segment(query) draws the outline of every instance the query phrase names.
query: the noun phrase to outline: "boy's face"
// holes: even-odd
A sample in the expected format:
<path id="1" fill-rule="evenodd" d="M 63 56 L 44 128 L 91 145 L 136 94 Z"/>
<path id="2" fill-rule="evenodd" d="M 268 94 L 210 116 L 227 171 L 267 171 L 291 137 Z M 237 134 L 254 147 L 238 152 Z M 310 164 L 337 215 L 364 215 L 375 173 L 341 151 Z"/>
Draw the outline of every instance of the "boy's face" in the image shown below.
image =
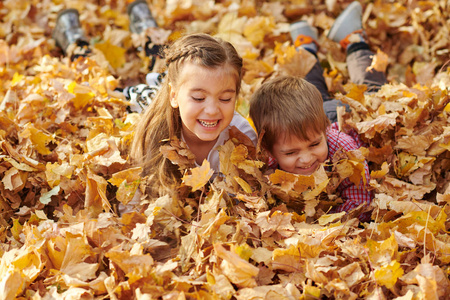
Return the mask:
<path id="1" fill-rule="evenodd" d="M 278 162 L 280 169 L 291 173 L 303 175 L 310 175 L 316 171 L 320 164 L 326 160 L 328 156 L 328 147 L 325 133 L 311 133 L 309 140 L 302 140 L 293 135 L 281 135 L 273 146 L 271 153 Z"/>

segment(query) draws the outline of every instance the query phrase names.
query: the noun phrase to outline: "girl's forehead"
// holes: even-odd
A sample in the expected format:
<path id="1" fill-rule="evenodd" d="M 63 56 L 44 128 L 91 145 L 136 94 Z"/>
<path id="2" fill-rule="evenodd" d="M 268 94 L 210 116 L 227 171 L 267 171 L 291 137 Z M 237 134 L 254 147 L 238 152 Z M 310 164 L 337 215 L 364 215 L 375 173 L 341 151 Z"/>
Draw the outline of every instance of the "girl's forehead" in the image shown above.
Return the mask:
<path id="1" fill-rule="evenodd" d="M 235 88 L 238 82 L 238 75 L 236 70 L 229 64 L 224 64 L 220 66 L 210 67 L 205 67 L 193 62 L 186 62 L 183 66 L 179 73 L 178 79 L 177 81 L 179 86 L 184 84 L 195 85 L 204 85 L 208 86 L 212 82 L 220 82 L 223 86 L 229 85 Z"/>

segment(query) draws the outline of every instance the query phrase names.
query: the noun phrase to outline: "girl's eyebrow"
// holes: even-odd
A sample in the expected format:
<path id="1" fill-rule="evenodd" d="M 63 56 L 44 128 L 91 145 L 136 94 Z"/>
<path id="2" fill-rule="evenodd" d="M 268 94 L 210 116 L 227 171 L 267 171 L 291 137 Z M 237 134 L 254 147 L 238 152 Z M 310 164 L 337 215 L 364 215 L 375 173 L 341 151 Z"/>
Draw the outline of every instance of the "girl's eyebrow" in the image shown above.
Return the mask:
<path id="1" fill-rule="evenodd" d="M 207 93 L 208 91 L 202 88 L 193 88 L 189 90 L 192 92 L 203 92 Z M 237 91 L 234 89 L 227 89 L 223 91 L 221 91 L 221 93 L 225 93 L 229 92 L 234 93 Z"/>

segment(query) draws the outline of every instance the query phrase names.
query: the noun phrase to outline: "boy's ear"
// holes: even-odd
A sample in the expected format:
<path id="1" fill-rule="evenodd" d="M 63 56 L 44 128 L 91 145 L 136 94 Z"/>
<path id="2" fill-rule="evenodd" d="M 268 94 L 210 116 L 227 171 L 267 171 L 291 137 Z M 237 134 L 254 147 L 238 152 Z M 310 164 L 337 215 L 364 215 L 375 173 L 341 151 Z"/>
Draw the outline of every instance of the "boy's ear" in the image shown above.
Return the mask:
<path id="1" fill-rule="evenodd" d="M 178 108 L 178 102 L 177 102 L 175 89 L 173 89 L 173 87 L 171 83 L 169 83 L 169 91 L 170 103 L 173 108 Z"/>

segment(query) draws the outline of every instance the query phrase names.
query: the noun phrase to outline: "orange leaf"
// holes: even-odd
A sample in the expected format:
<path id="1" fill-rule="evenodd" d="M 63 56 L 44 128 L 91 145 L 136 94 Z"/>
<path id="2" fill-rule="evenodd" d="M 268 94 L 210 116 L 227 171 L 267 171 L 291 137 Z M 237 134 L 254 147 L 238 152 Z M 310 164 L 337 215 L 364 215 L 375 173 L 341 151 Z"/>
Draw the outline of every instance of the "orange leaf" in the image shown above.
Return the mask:
<path id="1" fill-rule="evenodd" d="M 187 175 L 185 174 L 182 179 L 184 184 L 192 187 L 193 192 L 194 191 L 198 190 L 204 186 L 209 180 L 213 174 L 214 172 L 210 167 L 210 162 L 205 159 L 202 164 L 202 166 L 191 169 L 191 175 Z"/>

